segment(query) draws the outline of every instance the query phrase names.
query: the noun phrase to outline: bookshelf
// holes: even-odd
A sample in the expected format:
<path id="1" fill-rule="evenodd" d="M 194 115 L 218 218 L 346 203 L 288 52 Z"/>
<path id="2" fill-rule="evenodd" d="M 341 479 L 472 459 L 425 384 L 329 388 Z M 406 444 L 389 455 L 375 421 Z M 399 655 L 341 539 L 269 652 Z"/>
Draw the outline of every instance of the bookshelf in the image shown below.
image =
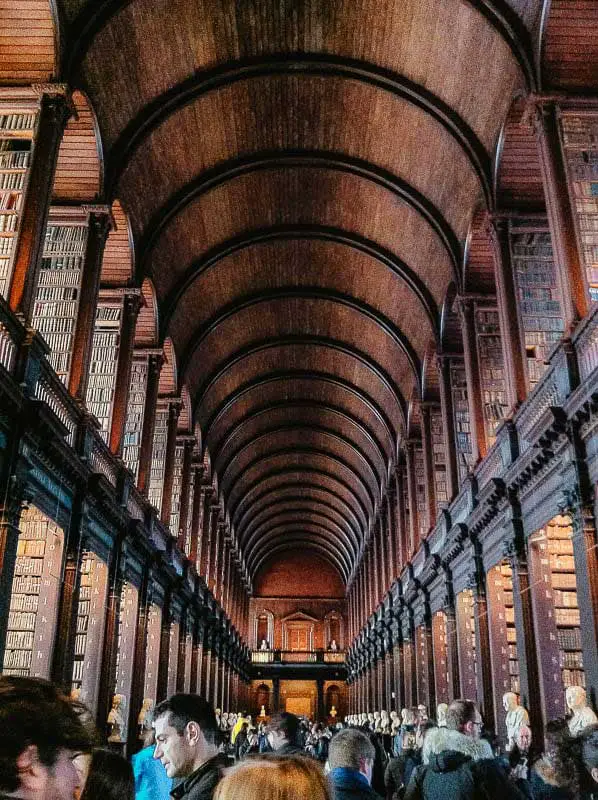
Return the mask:
<path id="1" fill-rule="evenodd" d="M 192 510 L 193 510 L 195 487 L 195 469 L 191 469 L 189 488 L 189 496 L 187 520 L 185 535 L 184 550 L 186 555 L 189 557 L 191 550 L 191 543 L 193 515 Z"/>
<path id="2" fill-rule="evenodd" d="M 448 496 L 444 436 L 441 410 L 438 408 L 432 408 L 430 415 L 430 420 L 433 456 L 434 479 L 437 509 L 445 507 L 448 502 Z"/>
<path id="3" fill-rule="evenodd" d="M 434 662 L 435 666 L 434 671 L 436 687 L 436 703 L 444 702 L 448 703 L 453 699 L 450 695 L 450 682 L 448 648 L 448 622 L 447 617 L 444 611 L 437 611 L 432 618 L 432 642 Z"/>
<path id="4" fill-rule="evenodd" d="M 561 111 L 560 118 L 561 138 L 567 171 L 569 193 L 574 216 L 579 250 L 585 269 L 589 296 L 592 303 L 598 301 L 598 112 L 592 111 L 581 113 Z"/>
<path id="5" fill-rule="evenodd" d="M 81 578 L 77 619 L 75 650 L 71 688 L 80 692 L 80 698 L 90 709 L 95 709 L 97 700 L 96 692 L 100 672 L 108 581 L 108 566 L 92 552 L 86 551 L 83 555 L 81 566 Z"/>
<path id="6" fill-rule="evenodd" d="M 458 466 L 459 481 L 460 485 L 466 477 L 472 465 L 472 451 L 470 417 L 465 367 L 463 361 L 452 359 L 450 365 L 450 381 L 453 406 L 456 442 L 455 442 Z"/>
<path id="7" fill-rule="evenodd" d="M 83 266 L 87 235 L 87 224 L 79 219 L 72 224 L 49 220 L 46 230 L 42 262 L 39 274 L 32 317 L 32 324 L 44 338 L 50 349 L 49 361 L 60 379 L 67 385 L 70 372 L 73 340 L 78 312 Z"/>
<path id="8" fill-rule="evenodd" d="M 496 432 L 503 419 L 507 404 L 503 356 L 498 311 L 494 309 L 476 307 L 475 319 L 476 339 L 480 371 L 485 431 L 488 447 L 491 447 L 495 440 Z"/>
<path id="9" fill-rule="evenodd" d="M 429 709 L 428 661 L 428 650 L 425 626 L 421 624 L 415 628 L 416 677 L 417 683 L 417 699 L 419 704 L 423 704 Z"/>
<path id="10" fill-rule="evenodd" d="M 191 683 L 191 674 L 193 650 L 193 637 L 191 621 L 188 621 L 186 627 L 185 634 L 184 667 L 184 687 L 183 689 L 186 694 L 192 691 Z"/>
<path id="11" fill-rule="evenodd" d="M 174 464 L 173 469 L 172 502 L 170 520 L 170 531 L 173 536 L 177 536 L 180 522 L 180 508 L 181 502 L 182 480 L 184 449 L 184 445 L 178 443 L 175 448 Z"/>
<path id="12" fill-rule="evenodd" d="M 146 640 L 146 659 L 144 685 L 144 697 L 156 702 L 158 673 L 162 617 L 162 611 L 161 607 L 154 603 L 149 607 Z"/>
<path id="13" fill-rule="evenodd" d="M 519 300 L 518 306 L 524 337 L 529 385 L 531 390 L 541 378 L 547 368 L 547 357 L 553 346 L 562 338 L 564 326 L 560 301 L 550 233 L 547 224 L 542 225 L 535 221 L 518 221 L 517 223 L 511 222 L 509 227 L 511 256 Z"/>
<path id="14" fill-rule="evenodd" d="M 151 463 L 148 497 L 149 502 L 160 512 L 162 501 L 166 450 L 168 434 L 168 405 L 159 404 L 156 412 Z"/>
<path id="15" fill-rule="evenodd" d="M 461 696 L 477 702 L 477 655 L 475 617 L 475 603 L 472 590 L 466 589 L 456 595 L 456 614 L 459 668 L 461 685 Z"/>
<path id="16" fill-rule="evenodd" d="M 50 656 L 56 628 L 64 535 L 62 529 L 33 505 L 21 512 L 16 561 L 9 610 L 3 666 L 3 673 L 7 675 L 49 677 L 50 667 Z"/>
<path id="17" fill-rule="evenodd" d="M 108 443 L 111 423 L 118 361 L 122 315 L 122 301 L 109 302 L 100 301 L 96 310 L 86 400 L 87 407 L 100 423 L 100 434 L 105 442 Z"/>
<path id="18" fill-rule="evenodd" d="M 177 677 L 178 657 L 180 629 L 180 623 L 177 619 L 170 624 L 169 641 L 168 666 L 167 677 L 167 696 L 169 697 L 176 692 Z"/>
<path id="19" fill-rule="evenodd" d="M 145 402 L 148 374 L 148 361 L 146 356 L 138 356 L 133 359 L 131 371 L 129 396 L 123 441 L 123 460 L 126 466 L 132 473 L 136 482 L 138 476 L 139 456 L 144 417 Z"/>
<path id="20" fill-rule="evenodd" d="M 419 445 L 414 446 L 414 461 L 416 489 L 416 498 L 418 517 L 418 533 L 420 542 L 426 538 L 429 529 L 428 516 L 428 512 L 426 500 L 424 459 L 423 448 Z"/>
<path id="21" fill-rule="evenodd" d="M 520 693 L 519 665 L 513 596 L 512 567 L 506 563 L 501 563 L 487 571 L 487 599 L 494 695 L 497 715 L 502 714 L 502 696 L 508 692 Z"/>
<path id="22" fill-rule="evenodd" d="M 37 120 L 37 113 L 32 110 L 21 110 L 6 103 L 0 103 L 0 295 L 7 299 L 12 272 L 15 249 L 24 195 L 26 190 L 32 151 L 32 143 Z"/>
<path id="23" fill-rule="evenodd" d="M 127 721 L 128 716 L 133 670 L 135 639 L 137 624 L 138 590 L 131 582 L 127 581 L 123 585 L 121 592 L 117 640 L 116 672 L 114 694 L 121 694 L 125 699 L 125 706 L 121 709 Z M 127 734 L 125 722 L 125 728 L 122 732 L 123 740 L 126 741 Z"/>

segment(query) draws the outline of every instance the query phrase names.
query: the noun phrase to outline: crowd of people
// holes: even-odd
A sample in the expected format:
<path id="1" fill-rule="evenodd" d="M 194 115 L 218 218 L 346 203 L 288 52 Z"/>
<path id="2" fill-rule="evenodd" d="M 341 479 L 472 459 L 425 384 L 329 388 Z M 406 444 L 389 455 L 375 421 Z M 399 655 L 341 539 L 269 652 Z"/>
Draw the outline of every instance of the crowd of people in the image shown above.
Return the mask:
<path id="1" fill-rule="evenodd" d="M 470 700 L 456 700 L 439 710 L 432 721 L 423 706 L 400 713 L 359 715 L 316 725 L 284 711 L 256 722 L 246 715 L 218 715 L 201 696 L 178 693 L 157 705 L 148 721 L 146 745 L 129 760 L 113 748 L 102 746 L 86 708 L 45 680 L 0 676 L 0 800 L 167 800 L 169 795 L 175 800 L 376 800 L 384 795 L 387 800 L 522 800 L 598 800 L 598 724 L 590 724 L 573 736 L 569 720 L 555 720 L 546 727 L 542 752 L 535 752 L 529 727 L 522 723 L 504 753 L 486 730 L 478 708 Z"/>

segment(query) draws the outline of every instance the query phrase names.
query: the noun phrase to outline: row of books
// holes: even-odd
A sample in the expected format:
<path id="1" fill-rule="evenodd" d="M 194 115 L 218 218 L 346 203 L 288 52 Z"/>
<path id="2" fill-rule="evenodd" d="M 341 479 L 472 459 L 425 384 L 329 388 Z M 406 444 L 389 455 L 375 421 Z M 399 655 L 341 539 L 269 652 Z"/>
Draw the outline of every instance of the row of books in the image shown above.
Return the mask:
<path id="1" fill-rule="evenodd" d="M 20 150 L 2 150 L 2 142 L 0 139 L 0 170 L 25 170 L 29 167 L 30 151 L 26 149 Z M 9 143 L 14 144 L 11 140 Z"/>
<path id="2" fill-rule="evenodd" d="M 33 130 L 35 125 L 36 117 L 36 113 L 12 113 L 6 114 L 0 114 L 0 131 L 16 131 Z"/>

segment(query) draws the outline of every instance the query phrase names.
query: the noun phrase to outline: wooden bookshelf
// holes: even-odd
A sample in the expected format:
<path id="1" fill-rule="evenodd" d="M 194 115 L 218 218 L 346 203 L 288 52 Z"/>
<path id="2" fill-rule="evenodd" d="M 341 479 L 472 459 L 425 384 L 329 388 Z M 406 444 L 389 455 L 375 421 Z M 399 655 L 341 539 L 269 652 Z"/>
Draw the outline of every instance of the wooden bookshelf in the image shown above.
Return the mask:
<path id="1" fill-rule="evenodd" d="M 547 367 L 547 357 L 554 345 L 562 338 L 564 326 L 554 261 L 551 237 L 547 224 L 542 225 L 537 220 L 510 222 L 509 233 L 511 257 L 519 299 L 518 307 L 525 344 L 529 387 L 533 388 L 543 375 Z"/>
<path id="2" fill-rule="evenodd" d="M 452 359 L 450 365 L 450 381 L 452 397 L 456 440 L 455 444 L 457 456 L 459 479 L 460 485 L 466 477 L 472 465 L 472 450 L 470 417 L 468 400 L 466 374 L 463 361 Z"/>
<path id="3" fill-rule="evenodd" d="M 499 315 L 496 309 L 484 307 L 476 307 L 475 317 L 476 339 L 480 369 L 481 384 L 485 430 L 488 447 L 492 446 L 495 440 L 497 430 L 503 420 L 507 405 L 505 377 L 499 320 Z"/>
<path id="4" fill-rule="evenodd" d="M 517 648 L 517 640 L 513 594 L 512 567 L 506 563 L 501 563 L 487 571 L 487 604 L 489 619 L 490 651 L 492 668 L 494 701 L 496 719 L 503 718 L 502 697 L 506 692 L 520 693 L 519 662 Z"/>
<path id="5" fill-rule="evenodd" d="M 562 146 L 566 164 L 570 199 L 574 214 L 579 251 L 585 268 L 588 292 L 592 303 L 598 301 L 598 111 L 580 113 L 562 110 L 560 118 Z"/>
<path id="6" fill-rule="evenodd" d="M 433 453 L 434 479 L 436 497 L 437 511 L 445 507 L 449 500 L 448 496 L 444 434 L 443 429 L 442 416 L 440 408 L 432 408 L 430 415 L 431 434 Z"/>
<path id="7" fill-rule="evenodd" d="M 83 266 L 88 228 L 84 218 L 78 217 L 71 223 L 50 219 L 46 231 L 42 262 L 39 274 L 32 317 L 32 324 L 44 338 L 50 349 L 49 361 L 60 379 L 67 385 L 70 372 L 73 341 L 78 313 Z"/>
<path id="8" fill-rule="evenodd" d="M 126 466 L 132 473 L 136 481 L 138 476 L 139 456 L 143 425 L 148 373 L 148 363 L 147 356 L 138 356 L 133 359 L 131 371 L 129 396 L 123 441 L 123 460 Z"/>
<path id="9" fill-rule="evenodd" d="M 456 614 L 459 668 L 461 685 L 461 696 L 477 702 L 477 673 L 478 669 L 477 657 L 475 617 L 475 604 L 472 590 L 466 589 L 456 595 Z"/>
<path id="10" fill-rule="evenodd" d="M 173 473 L 172 498 L 170 521 L 169 525 L 172 536 L 177 536 L 179 528 L 182 484 L 183 461 L 184 455 L 184 445 L 177 444 L 175 450 Z"/>
<path id="11" fill-rule="evenodd" d="M 108 582 L 108 572 L 107 565 L 93 553 L 88 551 L 84 553 L 81 566 L 81 581 L 77 614 L 77 629 L 71 688 L 79 692 L 81 700 L 91 709 L 95 709 L 97 702 L 97 687 L 100 672 Z"/>
<path id="12" fill-rule="evenodd" d="M 422 541 L 426 538 L 429 528 L 428 517 L 428 511 L 426 499 L 424 457 L 422 445 L 415 445 L 414 450 L 415 480 L 416 484 L 416 499 L 418 516 L 419 540 Z"/>
<path id="13" fill-rule="evenodd" d="M 24 110 L 5 102 L 0 102 L 0 295 L 7 299 L 11 279 L 16 242 L 18 234 L 20 218 L 31 161 L 32 145 L 38 114 L 32 109 Z"/>
<path id="14" fill-rule="evenodd" d="M 122 709 L 125 720 L 128 719 L 132 680 L 136 630 L 137 626 L 138 591 L 133 583 L 126 581 L 123 586 L 121 592 L 117 647 L 116 670 L 114 693 L 122 695 L 125 699 L 125 705 Z M 124 741 L 126 741 L 127 732 L 126 729 L 122 732 Z"/>
<path id="15" fill-rule="evenodd" d="M 148 497 L 149 502 L 160 512 L 162 501 L 166 452 L 168 433 L 168 423 L 169 413 L 167 404 L 159 404 L 156 412 L 151 463 Z"/>
<path id="16" fill-rule="evenodd" d="M 20 520 L 17 553 L 8 618 L 6 645 L 3 664 L 3 672 L 8 675 L 49 677 L 50 665 L 49 661 L 56 628 L 64 535 L 62 529 L 35 507 L 23 509 Z"/>
<path id="17" fill-rule="evenodd" d="M 100 301 L 96 310 L 86 401 L 87 408 L 96 417 L 100 424 L 100 434 L 107 444 L 109 438 L 113 407 L 119 351 L 122 316 L 122 300 L 112 302 Z"/>
<path id="18" fill-rule="evenodd" d="M 170 624 L 169 643 L 168 661 L 167 684 L 167 696 L 169 697 L 176 692 L 179 644 L 180 630 L 180 620 L 175 620 Z"/>
<path id="19" fill-rule="evenodd" d="M 191 469 L 189 488 L 189 495 L 187 521 L 184 546 L 185 554 L 189 557 L 191 550 L 191 542 L 192 530 L 193 514 L 192 512 L 194 500 L 195 486 L 195 469 Z"/>
<path id="20" fill-rule="evenodd" d="M 437 704 L 443 702 L 448 703 L 453 699 L 450 694 L 450 685 L 451 687 L 449 668 L 448 637 L 448 624 L 447 617 L 444 611 L 437 611 L 432 618 L 432 645 L 433 649 L 436 698 Z"/>
<path id="21" fill-rule="evenodd" d="M 146 658 L 144 684 L 144 698 L 151 699 L 153 703 L 156 701 L 158 672 L 162 618 L 162 608 L 156 604 L 151 604 L 148 614 L 146 648 Z"/>

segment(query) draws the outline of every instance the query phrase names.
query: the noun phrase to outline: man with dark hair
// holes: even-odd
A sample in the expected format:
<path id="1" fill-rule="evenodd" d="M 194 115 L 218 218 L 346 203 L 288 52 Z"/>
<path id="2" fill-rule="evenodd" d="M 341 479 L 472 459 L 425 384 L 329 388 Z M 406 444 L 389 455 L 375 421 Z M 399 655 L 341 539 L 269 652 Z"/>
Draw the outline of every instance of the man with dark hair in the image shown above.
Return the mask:
<path id="1" fill-rule="evenodd" d="M 214 711 L 204 699 L 196 695 L 186 694 L 177 694 L 157 705 L 153 714 L 153 726 L 156 738 L 154 758 L 160 759 L 166 770 L 168 777 L 180 780 L 171 793 L 174 800 L 210 800 L 225 768 L 232 765 L 232 760 L 219 751 L 219 729 Z"/>
<path id="2" fill-rule="evenodd" d="M 509 781 L 507 770 L 493 755 L 488 743 L 480 738 L 483 723 L 481 715 L 474 703 L 469 700 L 457 699 L 450 704 L 446 716 L 446 728 L 432 728 L 425 736 L 422 754 L 423 764 L 414 770 L 405 794 L 405 800 L 491 800 L 495 798 L 502 800 L 522 800 L 523 794 Z"/>
<path id="3" fill-rule="evenodd" d="M 300 719 L 295 715 L 289 712 L 280 712 L 272 715 L 268 724 L 268 740 L 273 750 L 278 755 L 290 755 L 305 754 L 299 742 Z"/>
<path id="4" fill-rule="evenodd" d="M 0 676 L 0 798 L 18 798 L 22 800 L 73 800 L 74 794 L 82 785 L 80 773 L 75 764 L 75 758 L 92 749 L 92 737 L 82 722 L 83 707 L 77 705 L 48 682 L 33 678 Z"/>

